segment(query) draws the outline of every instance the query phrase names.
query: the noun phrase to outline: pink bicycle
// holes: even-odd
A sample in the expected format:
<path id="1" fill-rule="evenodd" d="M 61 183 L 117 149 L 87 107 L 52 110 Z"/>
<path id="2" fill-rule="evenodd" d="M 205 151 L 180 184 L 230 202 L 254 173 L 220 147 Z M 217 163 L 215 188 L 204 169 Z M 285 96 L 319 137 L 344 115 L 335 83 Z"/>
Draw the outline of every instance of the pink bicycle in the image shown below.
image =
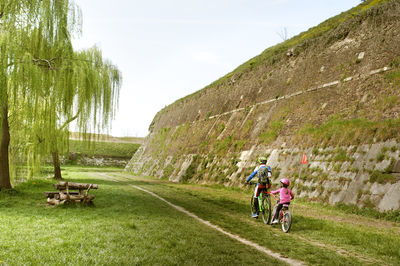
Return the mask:
<path id="1" fill-rule="evenodd" d="M 283 204 L 278 217 L 280 225 L 281 224 L 283 232 L 288 233 L 291 227 L 292 221 L 292 215 L 289 209 L 289 204 Z M 276 210 L 278 205 L 276 204 L 274 208 L 273 217 L 275 217 Z M 273 194 L 269 194 L 272 195 L 276 200 L 276 198 Z"/>

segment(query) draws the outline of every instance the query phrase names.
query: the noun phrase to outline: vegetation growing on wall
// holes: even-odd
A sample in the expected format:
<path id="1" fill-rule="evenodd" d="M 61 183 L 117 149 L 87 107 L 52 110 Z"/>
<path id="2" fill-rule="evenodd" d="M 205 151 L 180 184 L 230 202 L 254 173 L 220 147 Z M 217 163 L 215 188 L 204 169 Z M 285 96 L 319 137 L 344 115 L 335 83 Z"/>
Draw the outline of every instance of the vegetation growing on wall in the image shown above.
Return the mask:
<path id="1" fill-rule="evenodd" d="M 160 153 L 162 153 L 166 152 L 166 145 L 167 139 L 171 130 L 171 128 L 161 128 L 155 135 L 151 140 L 151 145 L 153 148 L 154 155 L 156 156 Z"/>
<path id="2" fill-rule="evenodd" d="M 343 119 L 338 115 L 332 115 L 328 121 L 319 126 L 309 124 L 303 127 L 303 129 L 299 131 L 299 136 L 303 139 L 312 138 L 308 141 L 323 143 L 327 145 L 348 145 L 374 142 L 374 137 L 376 141 L 384 141 L 398 137 L 400 130 L 400 119 L 390 119 L 379 121 L 373 121 L 363 118 L 347 119 Z"/>
<path id="3" fill-rule="evenodd" d="M 261 132 L 260 138 L 263 142 L 264 144 L 268 144 L 276 140 L 279 134 L 281 129 L 283 128 L 284 124 L 282 121 L 278 120 L 274 120 L 273 122 L 272 120 L 269 127 L 270 128 L 262 133 Z"/>

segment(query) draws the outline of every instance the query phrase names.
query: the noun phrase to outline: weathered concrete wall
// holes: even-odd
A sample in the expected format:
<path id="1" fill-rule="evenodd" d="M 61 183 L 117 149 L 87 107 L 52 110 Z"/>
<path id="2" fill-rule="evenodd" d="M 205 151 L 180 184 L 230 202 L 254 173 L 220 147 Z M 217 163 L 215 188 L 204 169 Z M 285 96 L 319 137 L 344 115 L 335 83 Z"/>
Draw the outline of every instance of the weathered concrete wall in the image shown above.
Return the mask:
<path id="1" fill-rule="evenodd" d="M 254 146 L 249 150 L 242 151 L 233 166 L 229 159 L 223 158 L 208 160 L 208 156 L 191 154 L 180 156 L 178 160 L 172 162 L 173 157 L 169 156 L 162 164 L 151 156 L 144 156 L 144 149 L 139 150 L 134 158 L 128 163 L 127 170 L 142 174 L 163 177 L 175 182 L 183 181 L 190 167 L 195 168 L 195 172 L 200 173 L 202 168 L 206 170 L 214 169 L 216 171 L 203 171 L 202 177 L 193 173 L 186 181 L 190 181 L 204 183 L 217 182 L 222 179 L 218 172 L 222 169 L 221 175 L 225 175 L 224 184 L 242 186 L 248 176 L 256 165 L 255 161 L 258 156 L 268 156 L 268 164 L 273 168 L 273 183 L 278 186 L 280 178 L 286 177 L 291 180 L 293 190 L 298 196 L 312 198 L 332 204 L 342 202 L 359 206 L 374 207 L 381 211 L 394 210 L 400 209 L 400 144 L 394 140 L 385 142 L 358 146 L 315 148 L 311 147 L 306 149 L 288 148 L 269 149 L 261 146 Z M 307 157 L 308 163 L 304 165 L 300 163 L 304 152 Z M 166 165 L 172 166 L 167 173 Z"/>

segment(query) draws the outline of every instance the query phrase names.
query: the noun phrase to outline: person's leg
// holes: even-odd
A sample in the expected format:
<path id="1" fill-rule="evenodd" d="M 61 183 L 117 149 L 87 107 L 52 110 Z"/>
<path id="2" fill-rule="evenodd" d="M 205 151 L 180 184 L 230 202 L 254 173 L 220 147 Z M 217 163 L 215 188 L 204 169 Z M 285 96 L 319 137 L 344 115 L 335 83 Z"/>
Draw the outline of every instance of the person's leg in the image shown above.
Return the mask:
<path id="1" fill-rule="evenodd" d="M 253 213 L 253 217 L 257 217 L 259 212 L 258 196 L 259 194 L 259 185 L 258 183 L 255 187 L 254 194 L 254 199 L 253 203 L 254 205 L 255 213 Z"/>
<path id="2" fill-rule="evenodd" d="M 273 221 L 274 223 L 278 222 L 278 218 L 280 210 L 281 210 L 283 205 L 279 203 L 278 203 L 275 209 L 274 214 Z"/>
<path id="3" fill-rule="evenodd" d="M 254 198 L 258 197 L 258 192 L 259 184 L 256 184 L 254 191 Z"/>

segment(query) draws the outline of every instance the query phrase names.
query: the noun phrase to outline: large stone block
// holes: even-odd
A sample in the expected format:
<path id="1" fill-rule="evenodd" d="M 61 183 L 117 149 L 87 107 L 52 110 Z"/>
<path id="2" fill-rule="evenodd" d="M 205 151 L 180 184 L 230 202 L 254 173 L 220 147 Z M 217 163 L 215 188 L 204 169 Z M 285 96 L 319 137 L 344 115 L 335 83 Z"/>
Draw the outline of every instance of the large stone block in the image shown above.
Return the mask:
<path id="1" fill-rule="evenodd" d="M 395 161 L 392 171 L 394 173 L 400 173 L 400 160 L 396 160 L 398 161 Z"/>

